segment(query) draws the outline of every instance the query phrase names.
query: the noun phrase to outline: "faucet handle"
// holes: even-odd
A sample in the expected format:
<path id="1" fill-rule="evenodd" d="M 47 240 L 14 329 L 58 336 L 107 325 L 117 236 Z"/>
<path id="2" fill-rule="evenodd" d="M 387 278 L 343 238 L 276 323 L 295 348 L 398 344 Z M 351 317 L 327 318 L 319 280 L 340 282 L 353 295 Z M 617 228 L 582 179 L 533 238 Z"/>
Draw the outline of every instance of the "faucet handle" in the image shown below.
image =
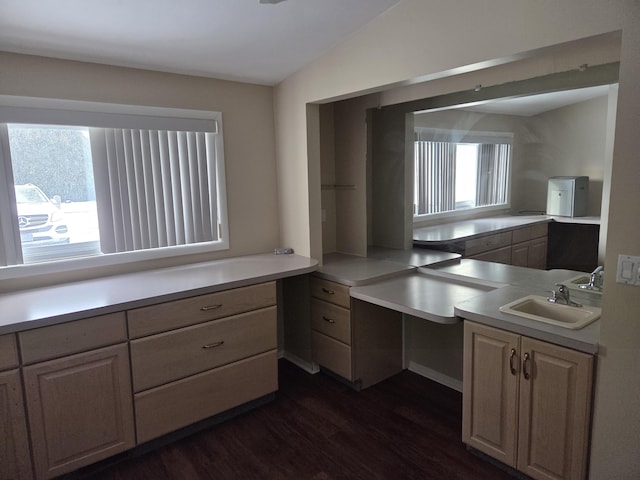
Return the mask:
<path id="1" fill-rule="evenodd" d="M 555 284 L 558 288 L 558 292 L 563 293 L 568 293 L 568 289 L 566 285 L 561 283 L 557 283 Z"/>

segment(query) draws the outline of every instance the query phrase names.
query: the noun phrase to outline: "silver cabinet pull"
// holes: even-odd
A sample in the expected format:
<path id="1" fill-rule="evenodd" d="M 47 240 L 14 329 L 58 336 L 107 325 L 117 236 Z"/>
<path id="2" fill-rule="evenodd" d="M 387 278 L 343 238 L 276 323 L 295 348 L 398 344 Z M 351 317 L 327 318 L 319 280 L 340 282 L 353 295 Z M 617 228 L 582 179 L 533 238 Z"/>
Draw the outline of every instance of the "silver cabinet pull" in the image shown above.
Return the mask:
<path id="1" fill-rule="evenodd" d="M 324 286 L 322 289 L 322 291 L 325 293 L 331 295 L 335 294 L 335 292 L 333 290 L 325 288 Z"/>
<path id="2" fill-rule="evenodd" d="M 525 353 L 524 355 L 523 366 L 523 374 L 525 379 L 527 380 L 530 378 L 530 374 L 527 370 L 527 366 L 530 362 L 530 358 L 529 353 Z"/>
<path id="3" fill-rule="evenodd" d="M 204 306 L 199 309 L 204 312 L 221 308 L 222 306 L 222 304 L 216 304 L 214 305 Z"/>
<path id="4" fill-rule="evenodd" d="M 327 322 L 331 324 L 335 324 L 335 320 L 332 319 L 325 316 L 321 317 Z"/>
<path id="5" fill-rule="evenodd" d="M 202 346 L 202 349 L 209 349 L 218 347 L 224 344 L 224 341 L 221 340 L 216 342 Z"/>
<path id="6" fill-rule="evenodd" d="M 514 365 L 514 359 L 516 355 L 516 349 L 512 347 L 511 352 L 509 359 L 509 363 L 510 371 L 512 375 L 516 375 L 517 373 L 517 371 Z"/>

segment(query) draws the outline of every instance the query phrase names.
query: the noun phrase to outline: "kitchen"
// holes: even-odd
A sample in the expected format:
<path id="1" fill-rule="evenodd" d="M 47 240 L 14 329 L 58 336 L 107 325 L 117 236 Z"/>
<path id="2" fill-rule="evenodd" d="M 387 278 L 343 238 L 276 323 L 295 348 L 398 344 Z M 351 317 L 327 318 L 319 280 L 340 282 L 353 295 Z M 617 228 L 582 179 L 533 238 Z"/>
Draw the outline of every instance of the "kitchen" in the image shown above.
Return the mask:
<path id="1" fill-rule="evenodd" d="M 276 243 L 279 235 L 282 242 L 294 246 L 297 252 L 315 257 L 320 257 L 323 249 L 318 247 L 320 235 L 321 218 L 321 210 L 319 201 L 321 193 L 321 183 L 317 176 L 320 172 L 319 165 L 313 158 L 309 161 L 310 176 L 312 180 L 307 187 L 308 173 L 306 168 L 300 170 L 295 162 L 291 162 L 291 156 L 297 156 L 300 152 L 304 157 L 306 150 L 306 141 L 298 140 L 305 145 L 299 149 L 297 145 L 287 146 L 287 142 L 292 142 L 290 132 L 299 132 L 300 127 L 294 125 L 306 125 L 305 116 L 308 108 L 312 110 L 321 108 L 317 105 L 306 106 L 307 101 L 315 101 L 321 98 L 329 98 L 338 96 L 346 91 L 359 91 L 363 89 L 356 86 L 346 85 L 335 89 L 324 90 L 324 94 L 311 93 L 309 98 L 295 104 L 298 105 L 306 104 L 304 108 L 301 107 L 290 115 L 280 114 L 276 123 L 279 140 L 283 146 L 277 174 L 281 188 L 277 202 L 267 196 L 272 207 L 275 203 L 281 205 L 282 213 L 280 232 L 274 225 L 278 222 L 272 222 L 273 214 L 267 212 L 268 208 L 258 202 L 256 204 L 258 209 L 249 220 L 247 224 L 235 225 L 237 229 L 234 233 L 235 237 L 241 243 L 234 246 L 239 255 L 254 250 L 267 251 Z M 74 97 L 81 96 L 62 86 L 62 83 L 73 84 L 67 75 L 74 74 L 81 78 L 85 79 L 87 84 L 97 85 L 95 90 L 101 92 L 98 96 L 106 100 L 125 102 L 142 102 L 145 98 L 149 103 L 157 102 L 163 91 L 169 92 L 175 90 L 175 83 L 169 87 L 170 81 L 166 79 L 160 79 L 142 72 L 128 72 L 122 71 L 117 74 L 106 69 L 101 71 L 97 66 L 95 70 L 74 63 L 56 62 L 34 59 L 29 59 L 11 55 L 3 55 L 4 65 L 11 65 L 13 71 L 20 72 L 33 68 L 45 74 L 53 76 L 51 85 L 45 87 L 18 75 L 14 77 L 4 77 L 10 87 L 8 93 L 33 95 L 38 91 L 41 95 Z M 618 26 L 617 20 L 612 20 L 607 13 L 602 9 L 587 18 L 587 25 L 578 30 L 563 34 L 557 33 L 551 38 L 554 43 L 558 43 L 600 33 L 606 29 L 615 30 Z M 606 449 L 602 440 L 608 430 L 599 420 L 595 425 L 600 425 L 596 430 L 605 428 L 604 432 L 595 434 L 595 444 L 599 453 L 595 456 L 595 466 L 596 472 L 605 468 L 612 456 L 603 454 L 602 449 Z M 260 149 L 256 148 L 254 153 L 253 147 L 242 144 L 241 136 L 234 133 L 234 128 L 227 128 L 231 137 L 227 145 L 234 154 L 245 154 L 249 156 L 263 153 Z M 626 293 L 631 287 L 618 287 L 614 285 L 605 297 L 617 305 L 629 305 L 628 300 L 634 306 L 632 293 Z M 635 238 L 632 229 L 630 233 L 614 233 L 613 239 L 615 243 L 611 244 L 611 234 L 608 243 L 609 248 L 630 253 L 634 253 L 629 246 L 625 247 L 627 239 L 631 241 Z M 609 360 L 604 360 L 604 368 L 607 373 L 603 378 L 606 386 L 612 383 L 617 387 L 627 391 L 633 390 L 633 386 L 622 387 L 627 383 L 614 372 L 618 370 L 613 367 L 607 367 Z M 353 230 L 359 232 L 356 241 L 358 248 L 366 247 L 366 241 L 362 242 L 361 237 L 366 238 L 367 225 L 365 220 L 367 212 L 365 208 L 352 224 Z M 195 81 L 179 80 L 172 78 L 171 81 L 183 82 L 187 84 L 187 88 L 196 87 L 195 91 L 202 94 L 202 98 L 211 99 L 213 94 L 204 87 L 198 88 L 199 82 Z M 622 64 L 623 68 L 621 76 L 622 92 L 626 92 L 623 81 L 626 75 L 632 75 L 624 68 L 630 68 L 633 62 L 629 62 L 627 55 L 633 55 L 623 48 Z M 627 195 L 632 198 L 633 186 L 626 186 L 625 182 L 618 179 L 613 190 L 620 195 Z M 542 39 L 542 33 L 536 39 L 519 46 L 523 51 L 546 44 Z M 623 421 L 619 419 L 612 424 L 612 429 L 625 431 L 627 436 L 632 435 L 626 428 L 634 428 Z M 256 177 L 263 175 L 275 184 L 275 174 L 268 168 L 260 166 L 260 171 L 256 173 Z M 291 101 L 281 97 L 288 87 L 286 83 L 276 90 L 277 106 L 282 102 Z M 141 79 L 155 86 L 156 94 L 136 86 Z M 605 340 L 614 338 L 627 336 L 624 327 L 617 333 L 610 331 L 605 336 Z M 612 312 L 621 313 L 621 318 L 629 318 L 631 313 L 619 307 L 612 306 Z M 617 216 L 614 220 L 615 232 L 626 232 L 628 228 L 620 228 L 623 222 Z M 488 53 L 497 53 L 497 47 L 493 52 L 489 49 L 477 54 L 476 58 L 497 58 L 501 55 L 482 56 Z M 126 93 L 117 91 L 118 85 L 133 84 L 135 92 L 130 90 Z M 568 24 L 572 24 L 567 15 L 553 8 L 551 14 L 557 14 L 557 18 L 566 19 Z M 269 101 L 266 95 L 256 94 L 255 101 L 263 105 Z M 249 115 L 230 105 L 225 111 L 229 110 L 248 119 Z M 237 165 L 231 165 L 235 172 L 229 172 L 232 178 L 239 178 L 241 167 Z M 467 83 L 471 85 L 482 84 L 491 86 L 494 82 L 483 79 Z M 357 203 L 366 204 L 366 194 L 359 189 Z M 625 365 L 629 359 L 623 356 L 616 359 L 614 365 Z M 266 133 L 262 140 L 263 145 L 273 147 L 274 141 L 268 139 Z M 256 230 L 260 230 L 266 233 L 257 240 L 250 234 Z M 623 200 L 614 195 L 611 202 L 618 208 Z M 615 409 L 602 410 L 601 415 L 615 416 Z M 375 81 L 380 85 L 387 83 L 391 80 L 378 76 Z M 624 471 L 626 465 L 633 465 L 633 461 L 626 463 L 621 460 L 622 464 L 617 466 L 619 471 Z M 466 58 L 461 54 L 453 61 L 463 65 Z M 269 125 L 269 109 L 265 108 L 264 114 L 265 124 Z M 466 81 L 464 87 L 446 86 L 454 91 L 460 91 L 467 87 Z M 239 193 L 232 193 L 236 204 L 242 201 Z M 609 343 L 609 355 L 614 355 L 613 347 L 615 343 Z M 301 198 L 309 199 L 310 209 L 305 202 L 295 202 Z M 352 144 L 352 148 L 359 149 L 365 142 Z M 632 449 L 632 442 L 624 442 L 628 449 Z M 623 162 L 615 165 L 627 166 L 631 171 L 631 166 Z M 405 75 L 406 70 L 400 69 L 399 76 Z M 248 179 L 255 182 L 260 190 L 260 183 L 255 179 Z M 600 394 L 601 402 L 607 402 L 606 398 Z M 298 137 L 306 140 L 306 133 Z M 251 221 L 257 224 L 258 228 L 254 225 L 248 226 Z M 413 78 L 416 76 L 407 74 L 406 78 Z M 199 100 L 191 100 L 193 104 L 197 104 Z M 435 83 L 431 83 L 428 88 L 434 87 Z M 346 117 L 339 115 L 341 121 Z M 615 141 L 622 137 L 618 134 Z M 299 193 L 298 188 L 302 188 L 303 192 Z M 266 211 L 265 215 L 261 215 L 262 210 Z M 263 135 L 259 130 L 256 135 Z M 287 112 L 286 107 L 280 111 Z M 276 163 L 274 158 L 270 165 Z M 632 328 L 628 327 L 629 331 L 634 332 Z M 411 6 L 419 10 L 419 6 Z M 633 351 L 632 343 L 629 351 Z M 627 134 L 628 140 L 632 134 Z M 225 86 L 218 84 L 221 89 Z M 289 83 L 296 83 L 292 79 Z M 361 135 L 359 128 L 357 135 Z M 633 394 L 628 398 L 635 398 Z M 111 85 L 107 78 L 112 80 Z M 56 78 L 60 83 L 55 83 Z M 597 420 L 599 409 L 596 413 Z M 360 78 L 366 75 L 364 72 Z"/>

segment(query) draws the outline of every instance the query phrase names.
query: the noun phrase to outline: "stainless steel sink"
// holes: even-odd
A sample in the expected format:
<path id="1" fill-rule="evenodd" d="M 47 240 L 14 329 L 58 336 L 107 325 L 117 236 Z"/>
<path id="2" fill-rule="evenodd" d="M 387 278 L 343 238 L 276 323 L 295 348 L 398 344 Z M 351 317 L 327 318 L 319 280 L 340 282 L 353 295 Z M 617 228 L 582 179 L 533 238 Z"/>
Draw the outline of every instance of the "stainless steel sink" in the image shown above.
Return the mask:
<path id="1" fill-rule="evenodd" d="M 601 314 L 601 308 L 593 306 L 584 306 L 578 307 L 549 302 L 545 296 L 530 295 L 504 305 L 499 308 L 501 312 L 514 315 L 533 320 L 558 326 L 571 329 L 580 329 L 600 318 Z"/>

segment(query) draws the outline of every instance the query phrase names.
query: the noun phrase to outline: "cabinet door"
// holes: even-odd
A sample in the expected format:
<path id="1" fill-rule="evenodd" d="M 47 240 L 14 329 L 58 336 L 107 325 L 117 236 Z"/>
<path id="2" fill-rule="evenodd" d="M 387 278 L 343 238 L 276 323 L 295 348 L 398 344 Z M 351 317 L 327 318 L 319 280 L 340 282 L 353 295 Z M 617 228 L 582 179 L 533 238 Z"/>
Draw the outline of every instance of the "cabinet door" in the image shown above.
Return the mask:
<path id="1" fill-rule="evenodd" d="M 518 469 L 531 477 L 538 479 L 584 479 L 586 470 L 593 361 L 593 356 L 543 342 L 523 337 L 521 346 L 523 354 L 522 374 L 520 384 L 519 442 Z"/>
<path id="2" fill-rule="evenodd" d="M 464 331 L 463 410 L 463 425 L 462 438 L 465 443 L 511 466 L 515 466 L 517 441 L 517 424 L 519 336 L 508 332 L 481 325 L 465 322 Z"/>
<path id="3" fill-rule="evenodd" d="M 525 267 L 529 267 L 530 245 L 529 241 L 517 244 L 514 244 L 511 248 L 511 265 Z"/>
<path id="4" fill-rule="evenodd" d="M 21 384 L 18 369 L 0 373 L 0 480 L 23 480 L 32 478 L 27 439 L 26 422 L 23 404 Z"/>
<path id="5" fill-rule="evenodd" d="M 527 261 L 530 268 L 545 269 L 547 268 L 547 237 L 540 238 L 534 239 L 529 242 L 528 257 Z"/>
<path id="6" fill-rule="evenodd" d="M 25 387 L 36 475 L 40 479 L 54 477 L 105 458 L 134 446 L 133 410 L 128 355 L 126 343 L 41 363 L 24 368 Z"/>

